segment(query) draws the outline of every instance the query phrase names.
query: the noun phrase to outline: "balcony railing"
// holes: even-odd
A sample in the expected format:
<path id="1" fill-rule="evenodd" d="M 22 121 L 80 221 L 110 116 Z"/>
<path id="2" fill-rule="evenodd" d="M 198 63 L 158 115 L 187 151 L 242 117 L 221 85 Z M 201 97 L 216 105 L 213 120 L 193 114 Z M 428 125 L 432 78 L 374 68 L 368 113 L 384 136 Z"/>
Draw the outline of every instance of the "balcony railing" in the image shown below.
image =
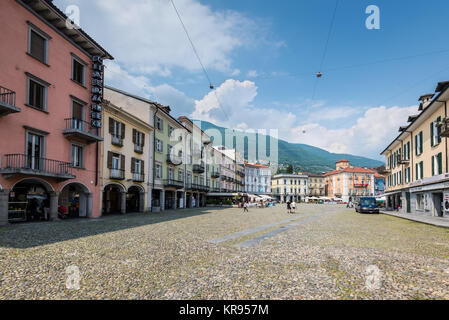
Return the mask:
<path id="1" fill-rule="evenodd" d="M 110 170 L 110 179 L 121 180 L 123 180 L 125 177 L 125 170 L 123 169 L 117 169 L 113 168 L 111 169 Z"/>
<path id="2" fill-rule="evenodd" d="M 12 113 L 16 113 L 21 111 L 21 109 L 17 107 L 16 106 L 16 93 L 13 91 L 6 88 L 0 86 L 0 116 L 3 116 Z"/>
<path id="3" fill-rule="evenodd" d="M 245 172 L 241 170 L 239 170 L 235 172 L 237 173 L 237 174 L 242 177 L 245 177 Z"/>
<path id="4" fill-rule="evenodd" d="M 202 164 L 193 164 L 193 169 L 192 167 L 193 172 L 198 173 L 204 173 L 205 169 L 204 163 L 200 163 Z"/>
<path id="5" fill-rule="evenodd" d="M 211 177 L 214 178 L 219 178 L 220 176 L 220 172 L 216 170 L 215 170 L 211 172 Z"/>
<path id="6" fill-rule="evenodd" d="M 7 154 L 5 157 L 4 166 L 1 170 L 2 174 L 6 176 L 12 176 L 18 174 L 36 176 L 54 177 L 55 178 L 64 180 L 76 178 L 75 177 L 72 172 L 72 168 L 71 163 L 39 157 L 29 156 L 22 154 Z"/>
<path id="7" fill-rule="evenodd" d="M 70 138 L 75 137 L 84 140 L 88 143 L 91 143 L 104 140 L 100 137 L 97 132 L 98 128 L 92 128 L 88 122 L 75 118 L 66 118 L 65 121 L 65 129 L 63 133 L 66 138 Z"/>
<path id="8" fill-rule="evenodd" d="M 359 188 L 364 188 L 368 187 L 369 184 L 365 183 L 354 183 L 354 187 Z"/>
<path id="9" fill-rule="evenodd" d="M 176 156 L 172 154 L 167 154 L 167 163 L 177 166 L 182 164 L 182 157 L 180 156 Z"/>
<path id="10" fill-rule="evenodd" d="M 178 189 L 182 189 L 184 186 L 184 182 L 179 180 L 169 179 L 167 179 L 163 181 L 163 185 L 167 187 L 174 187 Z"/>
<path id="11" fill-rule="evenodd" d="M 145 180 L 145 175 L 142 173 L 134 173 L 132 174 L 133 178 L 133 181 L 136 182 L 144 182 Z"/>
<path id="12" fill-rule="evenodd" d="M 143 154 L 143 146 L 136 144 L 134 144 L 134 150 L 136 153 Z"/>
<path id="13" fill-rule="evenodd" d="M 123 147 L 123 138 L 121 136 L 113 135 L 111 137 L 111 144 L 119 147 Z"/>

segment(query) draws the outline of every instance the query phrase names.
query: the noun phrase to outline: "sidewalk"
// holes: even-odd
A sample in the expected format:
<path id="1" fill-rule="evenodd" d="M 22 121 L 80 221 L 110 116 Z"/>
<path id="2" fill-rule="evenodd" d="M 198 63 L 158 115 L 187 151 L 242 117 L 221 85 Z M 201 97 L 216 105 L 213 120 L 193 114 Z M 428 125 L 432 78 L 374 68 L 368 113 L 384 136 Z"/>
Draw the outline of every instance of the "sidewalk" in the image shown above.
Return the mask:
<path id="1" fill-rule="evenodd" d="M 424 216 L 413 214 L 402 214 L 398 213 L 395 211 L 380 211 L 380 213 L 405 219 L 413 221 L 427 224 L 445 228 L 449 228 L 449 218 L 436 217 L 432 216 Z"/>

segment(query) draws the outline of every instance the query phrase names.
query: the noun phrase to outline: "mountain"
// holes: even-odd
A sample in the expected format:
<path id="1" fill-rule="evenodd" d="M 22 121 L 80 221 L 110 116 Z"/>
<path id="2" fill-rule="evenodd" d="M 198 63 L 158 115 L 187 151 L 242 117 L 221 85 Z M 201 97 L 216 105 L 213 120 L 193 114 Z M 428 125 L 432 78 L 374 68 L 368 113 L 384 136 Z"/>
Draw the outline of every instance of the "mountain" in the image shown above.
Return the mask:
<path id="1" fill-rule="evenodd" d="M 320 173 L 329 171 L 335 169 L 335 162 L 341 159 L 345 159 L 350 161 L 351 165 L 355 166 L 372 168 L 384 165 L 381 161 L 371 159 L 364 157 L 347 154 L 343 154 L 331 153 L 325 150 L 305 144 L 298 144 L 290 143 L 284 140 L 278 139 L 278 164 L 282 167 L 292 163 L 295 171 L 302 171 L 316 173 Z M 244 138 L 245 133 L 239 131 L 235 131 L 235 136 L 232 147 L 235 148 L 237 140 L 244 141 L 244 147 L 237 147 L 237 151 L 247 159 L 248 157 L 248 144 L 255 144 L 257 151 L 259 141 L 265 138 L 269 150 L 270 141 L 275 141 L 275 138 L 263 135 L 261 137 L 251 136 Z M 225 132 L 226 128 L 220 127 L 206 121 L 195 121 L 197 125 L 200 125 L 202 130 L 205 131 L 212 137 L 214 146 L 225 145 Z M 250 157 L 249 162 L 255 162 L 260 159 L 251 159 Z M 218 131 L 221 134 L 222 140 L 219 135 L 213 133 Z"/>

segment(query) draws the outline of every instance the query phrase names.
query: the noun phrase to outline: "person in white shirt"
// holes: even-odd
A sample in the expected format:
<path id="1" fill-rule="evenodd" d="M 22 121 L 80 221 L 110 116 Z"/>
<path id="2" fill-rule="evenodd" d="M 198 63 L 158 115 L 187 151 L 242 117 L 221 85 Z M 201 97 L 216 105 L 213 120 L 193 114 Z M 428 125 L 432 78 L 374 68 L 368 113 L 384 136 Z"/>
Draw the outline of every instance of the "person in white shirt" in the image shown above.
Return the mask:
<path id="1" fill-rule="evenodd" d="M 291 209 L 294 214 L 296 211 L 296 203 L 293 199 L 293 202 L 291 204 Z"/>

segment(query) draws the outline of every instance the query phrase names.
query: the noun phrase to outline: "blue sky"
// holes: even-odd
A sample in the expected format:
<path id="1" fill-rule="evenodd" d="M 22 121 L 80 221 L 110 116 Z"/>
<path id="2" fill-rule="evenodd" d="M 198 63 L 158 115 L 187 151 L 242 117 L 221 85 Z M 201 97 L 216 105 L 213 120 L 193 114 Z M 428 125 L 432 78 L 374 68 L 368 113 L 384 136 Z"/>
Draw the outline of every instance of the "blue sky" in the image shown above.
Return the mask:
<path id="1" fill-rule="evenodd" d="M 293 142 L 310 144 L 335 152 L 345 152 L 381 159 L 379 152 L 396 136 L 398 127 L 406 122 L 407 115 L 416 111 L 417 99 L 421 94 L 433 92 L 438 81 L 449 80 L 449 43 L 444 42 L 449 2 L 442 0 L 423 1 L 351 0 L 340 0 L 322 72 L 325 76 L 318 80 L 314 100 L 313 91 L 316 80 L 314 74 L 319 68 L 336 0 L 299 1 L 211 0 L 174 0 L 216 89 L 211 91 L 169 0 L 90 1 L 84 0 L 54 0 L 63 11 L 71 4 L 80 8 L 80 25 L 117 59 L 107 65 L 107 84 L 171 105 L 174 115 L 183 114 L 225 126 L 243 129 L 278 129 L 280 138 Z M 368 30 L 365 26 L 366 15 L 365 10 L 368 5 L 377 5 L 380 10 L 380 30 Z M 369 63 L 386 59 L 395 60 L 374 64 Z"/>

